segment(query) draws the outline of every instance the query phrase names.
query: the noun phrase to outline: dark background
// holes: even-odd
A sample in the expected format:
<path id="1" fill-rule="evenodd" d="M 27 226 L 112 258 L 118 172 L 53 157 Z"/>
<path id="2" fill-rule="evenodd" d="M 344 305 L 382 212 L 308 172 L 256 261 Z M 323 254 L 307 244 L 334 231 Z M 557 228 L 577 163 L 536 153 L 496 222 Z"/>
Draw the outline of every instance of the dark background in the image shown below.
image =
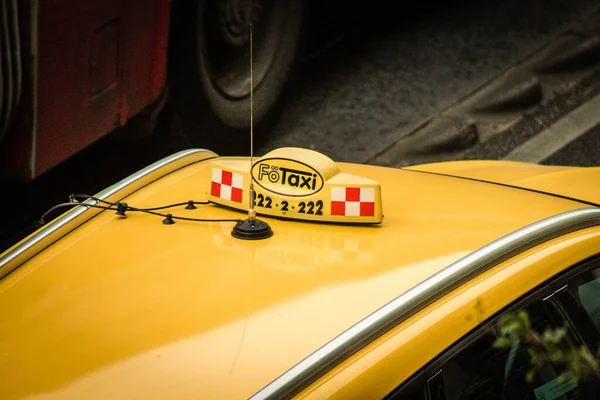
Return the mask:
<path id="1" fill-rule="evenodd" d="M 313 148 L 339 161 L 365 162 L 400 138 L 407 136 L 417 127 L 546 44 L 588 15 L 599 2 L 588 0 L 532 0 L 426 2 L 384 1 L 352 3 L 328 1 L 312 11 L 306 47 L 279 123 L 270 137 L 257 145 L 256 153 L 262 154 L 276 147 L 289 146 Z M 66 201 L 70 193 L 96 193 L 150 163 L 181 149 L 200 146 L 210 148 L 212 143 L 199 143 L 189 139 L 181 130 L 171 106 L 168 102 L 153 134 L 134 124 L 113 133 L 31 183 L 2 179 L 4 216 L 0 225 L 0 249 L 4 249 L 31 232 L 42 213 L 54 204 Z M 572 165 L 597 165 L 598 131 L 594 130 L 553 157 L 553 162 Z M 488 154 L 487 158 L 500 158 L 502 154 Z"/>

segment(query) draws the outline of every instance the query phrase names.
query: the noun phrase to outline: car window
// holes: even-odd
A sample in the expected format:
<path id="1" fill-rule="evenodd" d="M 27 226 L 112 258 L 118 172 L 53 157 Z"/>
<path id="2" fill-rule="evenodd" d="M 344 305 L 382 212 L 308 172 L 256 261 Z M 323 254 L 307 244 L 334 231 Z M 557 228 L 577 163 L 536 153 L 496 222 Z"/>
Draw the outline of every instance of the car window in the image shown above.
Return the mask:
<path id="1" fill-rule="evenodd" d="M 583 393 L 579 386 L 571 382 L 565 384 L 557 379 L 561 372 L 548 365 L 544 365 L 540 370 L 532 382 L 527 382 L 526 375 L 530 368 L 530 361 L 526 346 L 519 344 L 508 349 L 500 349 L 492 347 L 496 338 L 491 328 L 442 365 L 441 371 L 444 390 L 442 399 L 449 400 L 478 400 L 491 399 L 506 400 L 510 399 L 535 400 L 565 399 L 566 400 L 582 398 Z M 532 328 L 540 332 L 555 326 L 546 312 L 546 308 L 540 301 L 526 308 L 531 320 Z"/>
<path id="2" fill-rule="evenodd" d="M 592 321 L 598 331 L 600 332 L 600 269 L 596 269 L 575 280 L 575 287 L 573 288 L 580 304 Z"/>
<path id="3" fill-rule="evenodd" d="M 596 268 L 587 270 L 570 279 L 566 285 L 556 292 L 557 296 L 569 319 L 571 324 L 576 327 L 582 341 L 586 342 L 590 350 L 595 350 L 600 344 L 600 268 Z"/>
<path id="4" fill-rule="evenodd" d="M 427 400 L 455 400 L 492 399 L 547 400 L 600 399 L 600 382 L 592 379 L 582 380 L 576 383 L 572 380 L 564 381 L 557 379 L 564 369 L 547 364 L 538 370 L 533 381 L 528 382 L 526 376 L 531 364 L 526 345 L 519 344 L 513 348 L 498 349 L 492 346 L 497 336 L 492 332 L 499 316 L 448 349 L 427 367 L 388 395 L 386 399 L 404 399 L 403 393 L 421 388 Z M 548 328 L 556 328 L 566 323 L 570 328 L 566 346 L 573 345 L 578 347 L 584 345 L 593 351 L 600 346 L 600 270 L 597 259 L 590 259 L 554 282 L 540 286 L 537 292 L 521 300 L 522 307 L 513 307 L 510 312 L 525 310 L 529 315 L 532 328 L 541 334 Z"/>
<path id="5" fill-rule="evenodd" d="M 532 381 L 528 383 L 526 376 L 531 367 L 530 359 L 526 344 L 520 344 L 507 349 L 500 349 L 493 346 L 496 336 L 493 332 L 493 323 L 488 328 L 460 342 L 445 355 L 440 367 L 433 370 L 425 385 L 428 400 L 555 400 L 596 399 L 597 389 L 594 385 L 558 380 L 562 370 L 558 370 L 548 363 L 540 368 Z M 563 318 L 558 316 L 558 312 L 547 297 L 546 301 L 538 301 L 523 308 L 529 315 L 532 328 L 538 332 L 543 332 L 548 328 L 558 327 Z M 405 399 L 403 392 L 399 390 L 389 396 L 390 398 Z M 410 385 L 412 390 L 419 385 Z"/>

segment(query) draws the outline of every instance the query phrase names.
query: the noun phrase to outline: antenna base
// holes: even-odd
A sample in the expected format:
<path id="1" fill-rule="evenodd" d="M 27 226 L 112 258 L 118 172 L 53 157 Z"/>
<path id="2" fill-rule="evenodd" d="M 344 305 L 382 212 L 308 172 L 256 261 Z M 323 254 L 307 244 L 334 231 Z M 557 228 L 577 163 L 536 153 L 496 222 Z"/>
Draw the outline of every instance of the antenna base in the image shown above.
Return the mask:
<path id="1" fill-rule="evenodd" d="M 231 233 L 233 237 L 240 239 L 249 240 L 259 240 L 268 238 L 273 236 L 273 232 L 270 226 L 266 222 L 256 219 L 246 219 L 238 222 L 234 227 Z"/>

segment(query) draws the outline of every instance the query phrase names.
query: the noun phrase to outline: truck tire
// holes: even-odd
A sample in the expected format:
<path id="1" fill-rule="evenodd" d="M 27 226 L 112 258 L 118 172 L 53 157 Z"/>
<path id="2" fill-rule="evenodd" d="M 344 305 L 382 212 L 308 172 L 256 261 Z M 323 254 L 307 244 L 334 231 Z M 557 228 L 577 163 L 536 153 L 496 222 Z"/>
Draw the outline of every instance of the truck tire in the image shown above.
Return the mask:
<path id="1" fill-rule="evenodd" d="M 250 119 L 249 48 L 249 28 L 251 20 L 253 33 L 253 115 L 255 140 L 265 137 L 277 121 L 281 113 L 286 90 L 299 50 L 303 32 L 305 0 L 198 0 L 173 2 L 169 59 L 169 81 L 172 91 L 172 99 L 182 129 L 194 145 L 208 147 L 223 155 L 248 153 Z"/>

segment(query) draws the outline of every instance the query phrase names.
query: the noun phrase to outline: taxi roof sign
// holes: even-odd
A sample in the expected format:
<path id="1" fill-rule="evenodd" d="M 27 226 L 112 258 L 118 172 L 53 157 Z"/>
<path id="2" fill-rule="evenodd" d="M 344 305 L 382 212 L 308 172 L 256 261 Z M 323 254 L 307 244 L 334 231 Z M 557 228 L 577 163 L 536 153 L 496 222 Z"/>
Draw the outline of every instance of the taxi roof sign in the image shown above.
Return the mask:
<path id="1" fill-rule="evenodd" d="M 258 214 L 301 220 L 308 220 L 324 222 L 377 224 L 382 222 L 381 188 L 378 182 L 362 177 L 340 172 L 336 163 L 327 156 L 309 149 L 287 147 L 274 150 L 257 160 L 251 168 L 250 160 L 239 160 L 217 159 L 211 163 L 211 179 L 208 190 L 208 199 L 212 202 L 244 211 L 248 210 L 250 191 L 250 183 L 254 181 L 255 207 Z"/>

